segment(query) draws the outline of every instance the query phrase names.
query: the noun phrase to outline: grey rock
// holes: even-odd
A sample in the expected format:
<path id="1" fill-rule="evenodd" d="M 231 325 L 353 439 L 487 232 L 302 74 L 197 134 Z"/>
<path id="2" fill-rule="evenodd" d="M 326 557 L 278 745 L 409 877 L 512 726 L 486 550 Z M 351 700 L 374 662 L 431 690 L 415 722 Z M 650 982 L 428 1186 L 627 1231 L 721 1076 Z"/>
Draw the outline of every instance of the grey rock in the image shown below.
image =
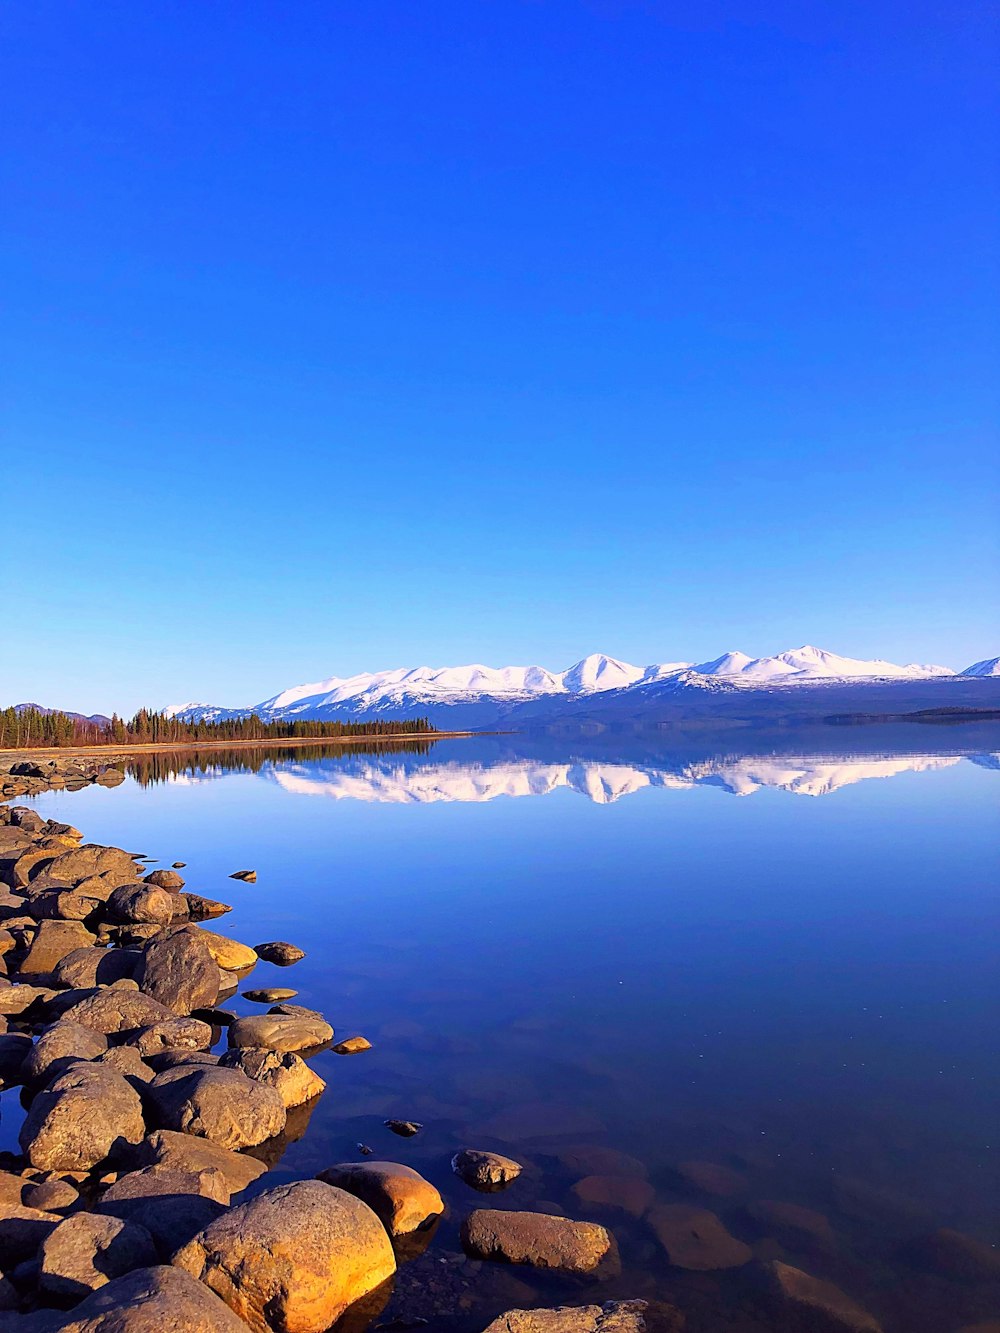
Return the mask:
<path id="1" fill-rule="evenodd" d="M 63 1171 L 90 1170 L 126 1145 L 138 1143 L 145 1135 L 142 1104 L 136 1091 L 113 1069 L 95 1064 L 78 1063 L 52 1081 L 35 1098 L 20 1131 L 19 1144 L 32 1165 L 40 1169 Z"/>
<path id="2" fill-rule="evenodd" d="M 286 1109 L 277 1090 L 248 1078 L 238 1070 L 209 1066 L 179 1067 L 159 1073 L 146 1088 L 154 1127 L 181 1131 L 210 1139 L 224 1147 L 237 1150 L 259 1144 L 281 1132 L 285 1126 Z"/>
<path id="3" fill-rule="evenodd" d="M 139 1224 L 86 1212 L 80 1212 L 60 1223 L 43 1241 L 39 1257 L 39 1287 L 51 1296 L 66 1300 L 78 1300 L 111 1281 L 137 1268 L 157 1263 L 157 1253 L 149 1232 Z"/>

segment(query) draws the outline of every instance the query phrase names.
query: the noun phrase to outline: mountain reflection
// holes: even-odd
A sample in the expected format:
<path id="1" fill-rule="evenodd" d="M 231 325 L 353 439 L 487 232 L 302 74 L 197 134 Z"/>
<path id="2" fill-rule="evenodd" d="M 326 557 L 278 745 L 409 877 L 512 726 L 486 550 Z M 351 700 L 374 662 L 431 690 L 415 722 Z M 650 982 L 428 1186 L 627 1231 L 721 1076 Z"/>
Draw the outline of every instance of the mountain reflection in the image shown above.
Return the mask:
<path id="1" fill-rule="evenodd" d="M 741 737 L 742 745 L 725 748 L 707 741 L 669 745 L 659 736 L 615 738 L 485 737 L 369 747 L 310 747 L 306 750 L 266 750 L 160 755 L 129 764 L 133 776 L 143 785 L 159 781 L 188 785 L 243 773 L 275 784 L 289 794 L 371 803 L 407 804 L 482 803 L 499 799 L 549 795 L 565 789 L 603 806 L 650 788 L 673 792 L 707 787 L 735 796 L 748 796 L 767 788 L 810 797 L 826 796 L 861 782 L 946 769 L 968 761 L 988 770 L 1000 768 L 1000 735 L 969 736 L 969 741 L 989 740 L 990 745 L 964 746 L 950 738 L 936 748 L 922 735 L 920 747 L 882 732 L 865 745 L 857 737 L 835 749 L 828 733 L 816 739 L 826 741 L 824 748 L 776 744 L 766 736 Z"/>

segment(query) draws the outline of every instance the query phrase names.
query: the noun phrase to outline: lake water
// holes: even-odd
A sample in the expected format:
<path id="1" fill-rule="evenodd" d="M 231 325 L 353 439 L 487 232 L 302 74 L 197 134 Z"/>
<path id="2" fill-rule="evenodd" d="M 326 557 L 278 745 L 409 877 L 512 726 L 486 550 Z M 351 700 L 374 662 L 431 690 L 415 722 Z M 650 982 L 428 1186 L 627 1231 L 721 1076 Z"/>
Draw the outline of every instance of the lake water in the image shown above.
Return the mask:
<path id="1" fill-rule="evenodd" d="M 633 1295 L 672 1302 L 686 1313 L 688 1330 L 776 1331 L 743 1269 L 698 1273 L 672 1268 L 647 1221 L 622 1210 L 592 1211 L 571 1190 L 586 1174 L 645 1175 L 651 1188 L 622 1186 L 628 1200 L 703 1204 L 762 1257 L 777 1257 L 835 1282 L 881 1319 L 887 1333 L 948 1333 L 1000 1315 L 998 1286 L 942 1260 L 915 1239 L 943 1226 L 996 1242 L 998 1129 L 997 808 L 1000 734 L 957 727 L 828 729 L 822 737 L 709 739 L 493 737 L 447 740 L 414 751 L 287 753 L 255 763 L 149 761 L 119 789 L 46 794 L 35 802 L 42 813 L 77 824 L 88 839 L 187 863 L 187 888 L 236 905 L 215 927 L 252 944 L 277 937 L 303 945 L 308 957 L 290 970 L 260 964 L 250 984 L 292 985 L 334 1024 L 338 1038 L 361 1032 L 375 1049 L 348 1059 L 326 1051 L 313 1062 L 329 1086 L 265 1183 L 310 1176 L 335 1160 L 358 1159 L 358 1143 L 421 1170 L 444 1192 L 450 1210 L 423 1253 L 401 1268 L 386 1326 L 476 1331 L 505 1309 Z M 600 1218 L 617 1234 L 624 1275 L 597 1288 L 526 1269 L 463 1263 L 456 1236 L 462 1215 L 482 1204 Z M 525 1173 L 504 1195 L 478 1196 L 450 1174 L 449 1158 L 461 1146 L 497 1149 L 526 1163 Z M 795 1203 L 823 1215 L 812 1234 L 779 1225 L 761 1201 Z M 387 1116 L 421 1120 L 425 1130 L 405 1141 L 382 1127 Z M 256 885 L 226 878 L 244 866 L 258 870 Z M 17 1134 L 8 1114 L 4 1143 Z"/>

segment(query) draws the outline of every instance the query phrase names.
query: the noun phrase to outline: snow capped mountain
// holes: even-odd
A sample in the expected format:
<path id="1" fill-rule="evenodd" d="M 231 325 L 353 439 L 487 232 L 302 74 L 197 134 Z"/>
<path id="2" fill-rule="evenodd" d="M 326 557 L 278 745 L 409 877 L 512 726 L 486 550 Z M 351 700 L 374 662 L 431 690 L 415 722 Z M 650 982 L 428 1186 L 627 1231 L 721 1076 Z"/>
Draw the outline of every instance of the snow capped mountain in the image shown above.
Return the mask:
<path id="1" fill-rule="evenodd" d="M 973 664 L 960 673 L 963 677 L 995 677 L 1000 676 L 1000 657 L 993 657 Z"/>
<path id="2" fill-rule="evenodd" d="M 610 705 L 695 695 L 728 694 L 801 686 L 819 687 L 849 683 L 912 682 L 955 679 L 957 673 L 946 667 L 849 658 L 807 645 L 768 657 L 753 658 L 737 650 L 698 664 L 676 661 L 640 666 L 595 653 L 556 673 L 538 665 L 495 668 L 481 664 L 435 668 L 424 666 L 337 677 L 295 686 L 250 707 L 227 708 L 201 703 L 175 704 L 164 710 L 167 715 L 208 722 L 255 713 L 268 720 L 385 718 L 426 715 L 437 725 L 461 730 L 501 726 L 516 719 L 536 721 L 580 712 L 598 699 Z M 960 674 L 965 677 L 1000 677 L 1000 657 L 975 664 Z"/>

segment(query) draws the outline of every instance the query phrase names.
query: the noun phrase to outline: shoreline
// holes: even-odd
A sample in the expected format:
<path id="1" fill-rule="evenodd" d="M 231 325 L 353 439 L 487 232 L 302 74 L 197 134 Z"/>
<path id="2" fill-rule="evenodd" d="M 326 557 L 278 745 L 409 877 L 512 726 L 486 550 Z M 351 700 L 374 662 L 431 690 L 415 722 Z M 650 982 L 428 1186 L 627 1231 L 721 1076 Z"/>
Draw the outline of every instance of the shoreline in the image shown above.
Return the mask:
<path id="1" fill-rule="evenodd" d="M 434 742 L 445 739 L 466 738 L 486 733 L 470 731 L 440 731 L 428 733 L 389 733 L 376 736 L 307 737 L 137 743 L 133 744 L 0 749 L 0 761 L 20 761 L 41 758 L 75 757 L 127 758 L 131 754 L 247 749 L 254 748 L 299 748 L 309 746 L 331 746 L 379 743 L 410 742 L 416 739 Z"/>

